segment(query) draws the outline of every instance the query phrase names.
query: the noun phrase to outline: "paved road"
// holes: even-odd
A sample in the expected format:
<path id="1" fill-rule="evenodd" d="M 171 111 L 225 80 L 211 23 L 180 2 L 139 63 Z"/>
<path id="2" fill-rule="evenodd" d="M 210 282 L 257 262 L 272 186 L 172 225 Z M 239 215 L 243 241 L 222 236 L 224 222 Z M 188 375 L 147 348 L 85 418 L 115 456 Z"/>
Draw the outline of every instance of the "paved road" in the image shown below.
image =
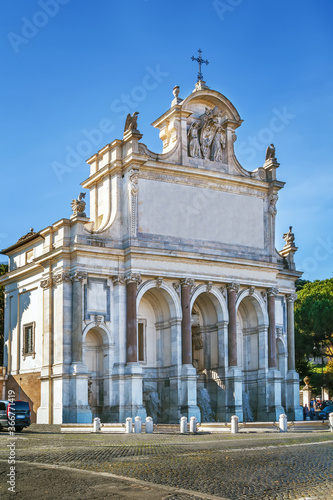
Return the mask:
<path id="1" fill-rule="evenodd" d="M 228 435 L 177 435 L 173 434 L 135 435 L 62 435 L 52 428 L 36 427 L 17 436 L 15 441 L 16 479 L 15 494 L 8 492 L 6 483 L 10 465 L 8 463 L 10 437 L 5 433 L 0 434 L 0 499 L 14 498 L 25 499 L 86 499 L 191 500 L 221 498 L 231 500 L 276 500 L 295 499 L 320 500 L 333 498 L 333 434 L 327 431 L 308 433 Z"/>

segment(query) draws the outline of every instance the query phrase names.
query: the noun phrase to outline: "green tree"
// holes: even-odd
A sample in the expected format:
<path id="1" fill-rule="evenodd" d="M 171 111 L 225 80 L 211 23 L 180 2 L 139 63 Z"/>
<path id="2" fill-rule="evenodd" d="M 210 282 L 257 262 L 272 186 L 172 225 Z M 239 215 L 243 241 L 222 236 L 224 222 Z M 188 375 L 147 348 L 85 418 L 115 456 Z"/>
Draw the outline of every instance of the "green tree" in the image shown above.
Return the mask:
<path id="1" fill-rule="evenodd" d="M 3 359 L 4 339 L 4 315 L 5 309 L 4 290 L 4 286 L 0 285 L 0 366 L 4 365 L 3 364 Z M 0 264 L 0 277 L 8 272 L 8 266 L 5 264 Z"/>
<path id="2" fill-rule="evenodd" d="M 333 358 L 333 279 L 303 283 L 302 282 L 298 292 L 298 298 L 295 303 L 295 337 L 296 359 L 296 368 L 300 375 L 311 375 L 311 366 L 309 362 L 310 358 L 323 357 Z"/>

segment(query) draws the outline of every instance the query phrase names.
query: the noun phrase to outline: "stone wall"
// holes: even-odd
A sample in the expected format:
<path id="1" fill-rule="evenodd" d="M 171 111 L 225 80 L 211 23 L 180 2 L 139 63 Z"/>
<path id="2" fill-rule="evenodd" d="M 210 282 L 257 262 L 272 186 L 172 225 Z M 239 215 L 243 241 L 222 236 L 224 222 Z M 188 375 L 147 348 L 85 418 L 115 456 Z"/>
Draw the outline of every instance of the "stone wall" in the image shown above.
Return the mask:
<path id="1" fill-rule="evenodd" d="M 35 372 L 31 373 L 28 373 L 16 375 L 9 375 L 7 383 L 7 395 L 9 390 L 15 390 L 15 399 L 20 399 L 29 402 L 31 410 L 31 422 L 36 424 L 36 418 L 37 410 L 40 405 L 40 372 Z"/>

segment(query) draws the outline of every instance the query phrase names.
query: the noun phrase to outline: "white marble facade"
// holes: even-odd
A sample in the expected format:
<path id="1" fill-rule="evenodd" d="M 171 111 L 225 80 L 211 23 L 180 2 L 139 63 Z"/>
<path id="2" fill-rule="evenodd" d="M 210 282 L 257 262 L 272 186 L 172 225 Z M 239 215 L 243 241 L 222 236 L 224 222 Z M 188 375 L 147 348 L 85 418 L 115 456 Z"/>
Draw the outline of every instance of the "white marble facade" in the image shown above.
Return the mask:
<path id="1" fill-rule="evenodd" d="M 6 287 L 5 362 L 10 375 L 23 377 L 33 373 L 38 375 L 40 399 L 36 420 L 41 423 L 88 422 L 97 415 L 105 422 L 124 422 L 126 417 L 151 415 L 160 422 L 178 422 L 181 416 L 204 418 L 200 395 L 208 393 L 209 416 L 217 421 L 229 421 L 233 414 L 241 419 L 274 420 L 285 411 L 291 419 L 299 419 L 299 383 L 294 364 L 294 332 L 293 317 L 294 283 L 299 276 L 294 264 L 295 241 L 290 236 L 280 254 L 275 247 L 275 225 L 277 194 L 284 184 L 275 177 L 278 164 L 274 154 L 267 154 L 262 166 L 250 173 L 239 164 L 234 152 L 235 132 L 242 122 L 235 108 L 221 93 L 199 84 L 184 101 L 176 95 L 169 110 L 154 122 L 163 142 L 163 154 L 152 153 L 141 141 L 136 115 L 127 119 L 123 140 L 112 141 L 89 159 L 90 175 L 81 185 L 90 193 L 90 217 L 86 217 L 84 195 L 72 202 L 73 214 L 70 219 L 62 219 L 39 232 L 32 232 L 4 251 L 10 262 L 10 271 L 3 281 Z M 25 346 L 25 327 L 33 322 L 33 348 Z"/>

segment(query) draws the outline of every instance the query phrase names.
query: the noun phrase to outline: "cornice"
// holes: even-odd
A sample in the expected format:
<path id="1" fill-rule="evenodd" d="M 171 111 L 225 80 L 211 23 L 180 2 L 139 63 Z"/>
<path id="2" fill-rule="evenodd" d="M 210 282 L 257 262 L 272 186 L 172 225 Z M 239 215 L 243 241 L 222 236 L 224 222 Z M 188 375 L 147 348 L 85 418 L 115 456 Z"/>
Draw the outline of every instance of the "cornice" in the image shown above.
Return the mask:
<path id="1" fill-rule="evenodd" d="M 181 184 L 190 184 L 190 180 L 200 181 L 200 185 L 202 188 L 202 182 L 204 181 L 213 183 L 211 185 L 207 185 L 207 188 L 213 188 L 221 191 L 225 186 L 230 185 L 250 188 L 248 189 L 259 190 L 262 192 L 262 196 L 266 196 L 269 186 L 267 182 L 247 177 L 236 176 L 222 172 L 195 168 L 178 164 L 156 162 L 150 159 L 143 164 L 140 169 L 140 177 L 145 179 L 145 173 L 151 174 L 158 180 L 160 175 L 164 175 L 174 176 Z M 170 178 L 170 182 L 174 182 L 175 179 Z M 221 184 L 215 184 L 217 180 Z M 161 181 L 169 181 L 161 179 Z"/>

